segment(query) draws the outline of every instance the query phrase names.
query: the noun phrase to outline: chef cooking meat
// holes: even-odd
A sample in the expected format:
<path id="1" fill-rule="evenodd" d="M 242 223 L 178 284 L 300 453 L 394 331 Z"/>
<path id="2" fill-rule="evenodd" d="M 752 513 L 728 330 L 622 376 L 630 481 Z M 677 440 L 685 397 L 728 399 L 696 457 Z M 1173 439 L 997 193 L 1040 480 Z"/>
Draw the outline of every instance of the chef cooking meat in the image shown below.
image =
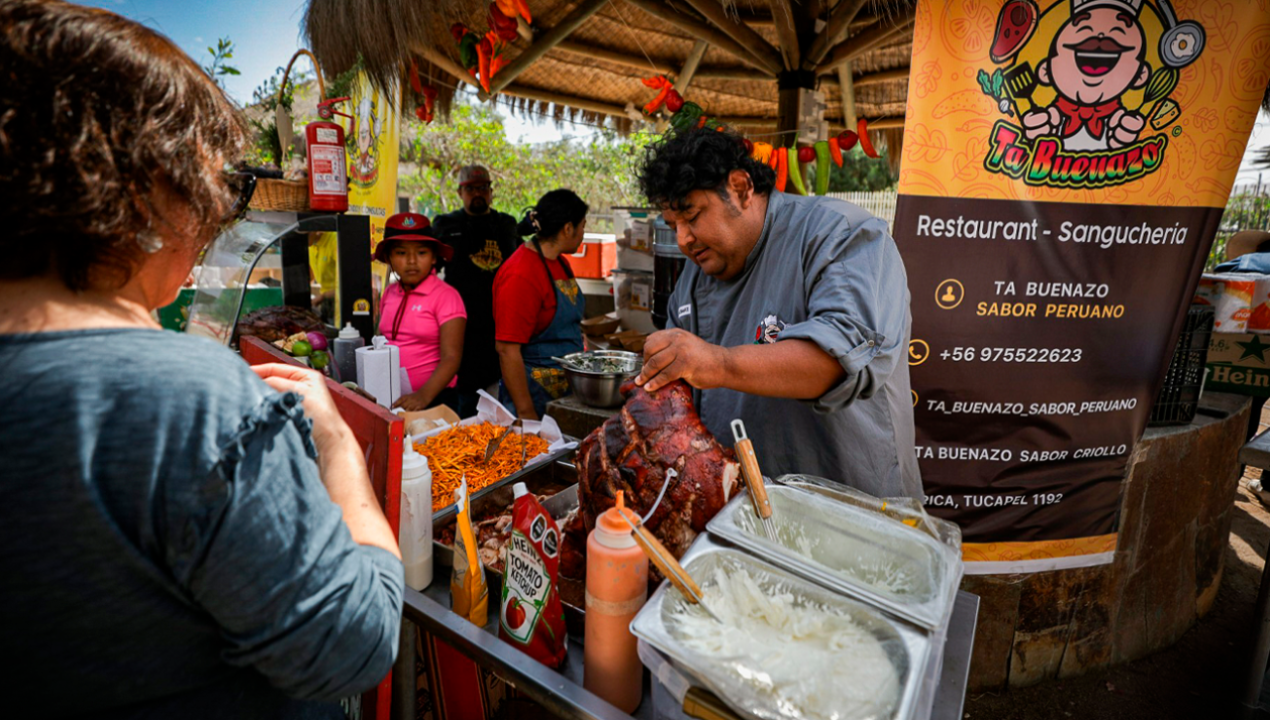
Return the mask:
<path id="1" fill-rule="evenodd" d="M 1138 17 L 1143 0 L 1072 0 L 1072 16 L 1055 35 L 1048 58 L 1036 67 L 1038 83 L 1054 87 L 1058 95 L 1051 106 L 1025 114 L 1022 119 L 1026 136 L 1031 139 L 1045 135 L 1061 137 L 1065 150 L 1099 150 L 1114 149 L 1134 143 L 1146 123 L 1142 115 L 1125 109 L 1120 97 L 1128 90 L 1147 86 L 1151 69 L 1144 59 L 1146 41 Z"/>
<path id="2" fill-rule="evenodd" d="M 650 147 L 639 171 L 642 190 L 676 232 L 678 246 L 690 260 L 669 301 L 667 329 L 647 338 L 644 365 L 637 382 L 651 392 L 681 377 L 694 387 L 698 410 L 708 429 L 719 439 L 731 439 L 730 423 L 735 417 L 744 420 L 765 474 L 804 473 L 840 481 L 876 496 L 921 496 L 921 482 L 914 450 L 913 411 L 906 352 L 910 338 L 909 294 L 904 266 L 885 222 L 842 200 L 774 193 L 774 171 L 750 157 L 739 136 L 703 128 L 673 135 Z"/>

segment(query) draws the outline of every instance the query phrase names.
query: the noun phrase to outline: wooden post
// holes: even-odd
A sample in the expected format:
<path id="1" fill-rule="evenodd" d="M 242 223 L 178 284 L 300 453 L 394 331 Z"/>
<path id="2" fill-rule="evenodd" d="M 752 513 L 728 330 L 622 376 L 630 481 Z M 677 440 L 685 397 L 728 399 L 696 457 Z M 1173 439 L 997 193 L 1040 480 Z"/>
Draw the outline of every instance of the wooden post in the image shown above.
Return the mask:
<path id="1" fill-rule="evenodd" d="M 799 100 L 802 90 L 814 88 L 815 78 L 814 73 L 803 71 L 785 71 L 778 76 L 778 95 L 777 132 L 782 133 L 772 145 L 790 147 L 795 144 L 800 108 Z"/>
<path id="2" fill-rule="evenodd" d="M 849 128 L 856 126 L 857 121 L 852 73 L 850 60 L 839 65 L 837 70 L 839 81 L 844 125 Z"/>
<path id="3" fill-rule="evenodd" d="M 699 66 L 709 46 L 708 42 L 702 41 L 698 41 L 690 52 L 684 64 L 674 85 L 674 89 L 682 94 L 686 91 L 691 82 L 698 72 Z"/>
<path id="4" fill-rule="evenodd" d="M 792 15 L 793 11 L 789 0 L 768 0 L 768 4 L 771 10 L 780 46 L 786 68 L 793 69 L 799 66 L 801 56 L 798 35 Z"/>

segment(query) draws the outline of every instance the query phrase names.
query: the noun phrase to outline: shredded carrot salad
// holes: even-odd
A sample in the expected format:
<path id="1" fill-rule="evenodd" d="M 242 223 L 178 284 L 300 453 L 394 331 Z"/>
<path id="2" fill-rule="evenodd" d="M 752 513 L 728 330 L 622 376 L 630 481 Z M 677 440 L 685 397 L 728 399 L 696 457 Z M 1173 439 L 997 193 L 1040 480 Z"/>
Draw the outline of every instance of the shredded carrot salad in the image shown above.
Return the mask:
<path id="1" fill-rule="evenodd" d="M 507 429 L 488 422 L 465 426 L 457 426 L 415 444 L 416 451 L 427 457 L 432 477 L 433 512 L 453 504 L 455 491 L 466 473 L 469 493 L 482 489 L 522 469 L 522 443 L 526 461 L 547 451 L 550 443 L 535 435 L 522 435 L 519 430 L 514 430 L 504 440 L 488 463 L 483 462 L 487 445 Z"/>

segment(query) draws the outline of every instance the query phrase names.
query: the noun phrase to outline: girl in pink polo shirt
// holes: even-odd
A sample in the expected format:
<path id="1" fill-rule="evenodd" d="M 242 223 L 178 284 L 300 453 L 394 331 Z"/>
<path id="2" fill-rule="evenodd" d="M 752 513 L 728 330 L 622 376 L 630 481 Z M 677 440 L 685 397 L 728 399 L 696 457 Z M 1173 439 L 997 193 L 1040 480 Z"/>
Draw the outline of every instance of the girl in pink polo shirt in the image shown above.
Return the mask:
<path id="1" fill-rule="evenodd" d="M 376 248 L 375 259 L 389 264 L 398 280 L 387 287 L 382 297 L 379 332 L 400 349 L 401 366 L 407 371 L 413 392 L 401 396 L 393 406 L 415 411 L 442 404 L 456 407 L 456 376 L 462 356 L 467 313 L 459 292 L 436 276 L 436 270 L 452 258 L 452 249 L 432 236 L 428 217 L 414 213 L 398 213 L 387 220 L 383 239 Z"/>

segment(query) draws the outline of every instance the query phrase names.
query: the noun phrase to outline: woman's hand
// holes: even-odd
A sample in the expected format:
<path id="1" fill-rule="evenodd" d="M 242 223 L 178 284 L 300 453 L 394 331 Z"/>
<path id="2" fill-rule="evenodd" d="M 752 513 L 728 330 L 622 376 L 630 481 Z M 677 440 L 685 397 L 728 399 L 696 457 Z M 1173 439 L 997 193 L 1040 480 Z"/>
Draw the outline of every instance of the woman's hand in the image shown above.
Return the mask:
<path id="1" fill-rule="evenodd" d="M 295 392 L 302 396 L 305 414 L 313 422 L 313 439 L 320 453 L 351 437 L 351 431 L 339 413 L 329 392 L 323 375 L 314 370 L 283 364 L 272 363 L 252 366 L 252 370 L 278 392 Z"/>
<path id="2" fill-rule="evenodd" d="M 426 410 L 431 401 L 430 399 L 425 399 L 423 390 L 413 393 L 401 396 L 397 401 L 392 404 L 392 409 L 401 408 L 411 412 Z"/>

